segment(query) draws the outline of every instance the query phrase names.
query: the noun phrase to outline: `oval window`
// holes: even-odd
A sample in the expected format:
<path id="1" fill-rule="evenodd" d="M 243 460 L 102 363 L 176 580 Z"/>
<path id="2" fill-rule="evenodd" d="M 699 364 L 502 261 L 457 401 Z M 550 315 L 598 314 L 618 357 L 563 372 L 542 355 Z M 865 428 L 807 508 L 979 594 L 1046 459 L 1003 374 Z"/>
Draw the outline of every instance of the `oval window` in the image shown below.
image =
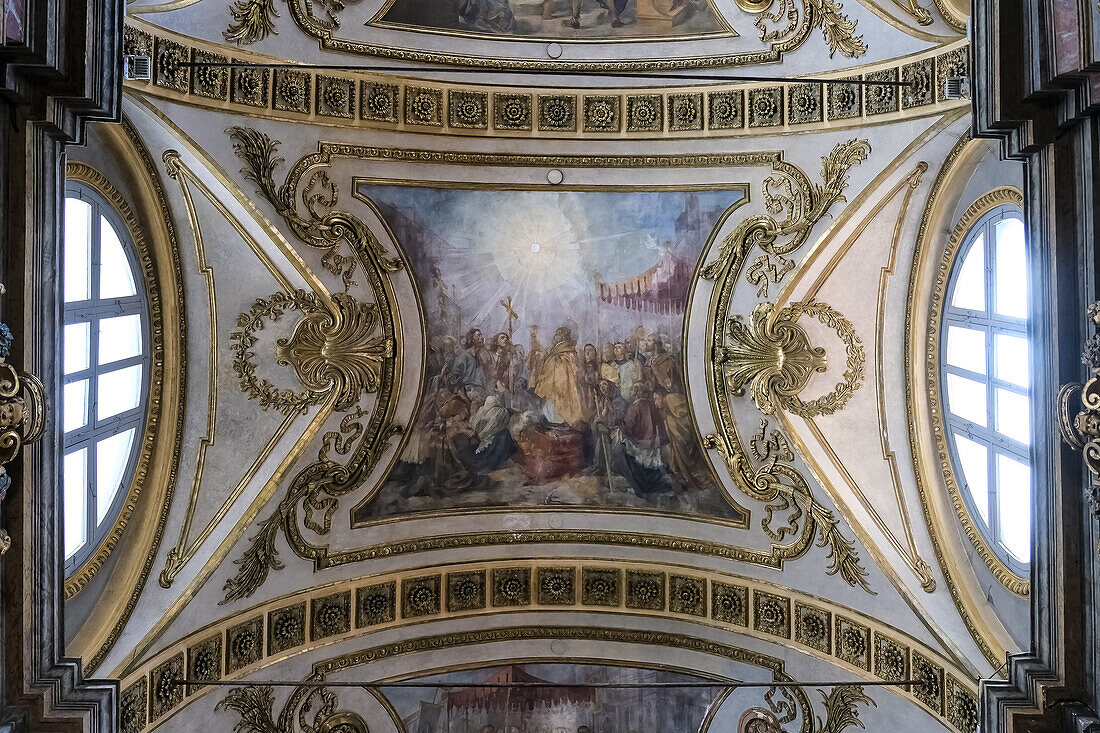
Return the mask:
<path id="1" fill-rule="evenodd" d="M 145 416 L 149 359 L 147 303 L 133 244 L 117 213 L 94 189 L 81 183 L 69 182 L 65 198 L 62 279 L 63 304 L 61 425 L 63 458 L 62 470 L 63 540 L 67 573 L 82 564 L 97 548 L 116 519 L 135 471 Z"/>
<path id="2" fill-rule="evenodd" d="M 973 521 L 981 528 L 994 551 L 1009 567 L 1023 574 L 1030 559 L 1032 470 L 1030 458 L 1031 429 L 1029 388 L 1031 353 L 1028 331 L 1029 301 L 1025 231 L 1022 212 L 1016 206 L 1002 205 L 982 216 L 966 234 L 951 270 L 941 331 L 941 385 L 948 445 L 954 470 Z"/>

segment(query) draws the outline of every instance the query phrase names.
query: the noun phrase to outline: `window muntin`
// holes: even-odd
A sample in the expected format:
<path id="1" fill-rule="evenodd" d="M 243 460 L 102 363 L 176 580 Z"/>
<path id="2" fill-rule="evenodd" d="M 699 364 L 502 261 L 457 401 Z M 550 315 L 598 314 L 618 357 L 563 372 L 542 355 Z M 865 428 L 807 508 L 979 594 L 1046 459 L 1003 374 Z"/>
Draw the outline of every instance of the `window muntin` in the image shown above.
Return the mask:
<path id="1" fill-rule="evenodd" d="M 1001 205 L 980 218 L 968 231 L 951 270 L 941 330 L 941 385 L 950 456 L 970 514 L 985 534 L 996 555 L 1014 571 L 1023 574 L 1029 561 L 1031 529 L 1030 504 L 1032 477 L 1029 448 L 1031 437 L 1029 380 L 1030 364 L 1027 318 L 1029 311 L 1025 230 L 1021 211 L 1015 206 Z"/>
<path id="2" fill-rule="evenodd" d="M 66 191 L 62 266 L 63 322 L 61 358 L 62 386 L 62 493 L 64 526 L 63 541 L 67 573 L 79 566 L 96 550 L 118 514 L 134 474 L 145 415 L 149 373 L 148 313 L 145 293 L 137 288 L 141 280 L 133 244 L 117 213 L 94 189 L 82 183 L 70 182 Z"/>

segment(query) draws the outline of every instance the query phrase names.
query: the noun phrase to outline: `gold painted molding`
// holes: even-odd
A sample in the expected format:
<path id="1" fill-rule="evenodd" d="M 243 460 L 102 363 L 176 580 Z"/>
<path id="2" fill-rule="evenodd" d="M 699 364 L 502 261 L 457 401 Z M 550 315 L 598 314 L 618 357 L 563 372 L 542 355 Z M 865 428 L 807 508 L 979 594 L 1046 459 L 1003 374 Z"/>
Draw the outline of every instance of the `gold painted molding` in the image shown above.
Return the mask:
<path id="1" fill-rule="evenodd" d="M 955 577 L 959 567 L 969 567 L 968 559 L 958 557 L 948 538 L 955 529 L 946 524 L 956 518 L 942 514 L 940 503 L 930 490 L 941 486 L 938 469 L 925 470 L 925 445 L 928 426 L 920 428 L 921 416 L 915 406 L 919 395 L 926 394 L 925 333 L 917 330 L 918 293 L 930 293 L 933 287 L 928 281 L 934 271 L 927 261 L 932 233 L 947 229 L 943 221 L 946 207 L 952 203 L 951 193 L 958 185 L 956 181 L 968 147 L 974 143 L 968 130 L 952 148 L 937 175 L 923 212 L 911 265 L 907 294 L 904 345 L 905 401 L 909 413 L 907 419 L 910 453 L 922 510 L 935 555 L 953 602 L 970 634 L 990 665 L 999 669 L 1006 651 L 1005 635 L 996 633 L 974 600 L 974 594 L 982 591 Z"/>
<path id="2" fill-rule="evenodd" d="M 994 576 L 1012 593 L 1026 597 L 1029 593 L 1029 580 L 1014 573 L 996 554 L 966 507 L 949 453 L 944 422 L 944 408 L 941 403 L 941 350 L 940 341 L 943 311 L 949 278 L 959 248 L 973 224 L 994 208 L 1007 204 L 1023 208 L 1024 200 L 1022 192 L 1014 186 L 1003 186 L 994 189 L 977 198 L 965 211 L 951 232 L 933 281 L 929 315 L 929 326 L 925 343 L 925 382 L 932 423 L 932 432 L 939 460 L 939 468 L 949 493 L 952 505 L 970 543 Z"/>
<path id="3" fill-rule="evenodd" d="M 192 60 L 224 61 L 230 59 L 255 63 L 280 62 L 277 58 L 172 32 L 130 17 L 125 30 L 125 52 L 152 55 L 155 71 L 150 82 L 126 81 L 129 90 L 203 108 L 231 111 L 236 115 L 301 122 L 334 127 L 482 137 L 541 139 L 668 139 L 768 135 L 861 127 L 930 115 L 969 106 L 967 100 L 945 100 L 941 82 L 947 75 L 968 74 L 969 48 L 965 38 L 909 56 L 847 68 L 843 73 L 854 78 L 912 81 L 917 90 L 910 99 L 895 88 L 819 84 L 818 77 L 836 77 L 834 72 L 806 76 L 804 83 L 776 85 L 765 82 L 602 88 L 584 92 L 549 86 L 515 86 L 449 83 L 380 73 L 282 69 L 210 68 L 191 70 L 178 62 Z"/>
<path id="4" fill-rule="evenodd" d="M 99 550 L 65 581 L 64 598 L 72 598 L 86 586 L 121 541 L 128 548 L 114 567 L 109 582 L 118 590 L 103 594 L 86 621 L 67 647 L 66 653 L 84 658 L 87 670 L 94 667 L 126 623 L 148 576 L 163 533 L 177 478 L 182 436 L 186 382 L 186 338 L 183 282 L 175 228 L 159 176 L 145 147 L 129 120 L 124 117 L 122 125 L 98 127 L 119 168 L 130 172 L 136 198 L 133 207 L 97 169 L 73 160 L 67 165 L 67 177 L 90 184 L 116 208 L 134 240 L 149 303 L 152 354 L 149 405 L 137 470 L 118 519 Z M 149 518 L 141 522 L 130 522 L 138 508 Z"/>
<path id="5" fill-rule="evenodd" d="M 121 683 L 124 692 L 155 681 L 174 659 L 188 659 L 186 673 L 194 678 L 193 662 L 202 650 L 217 645 L 219 665 L 205 679 L 244 680 L 291 657 L 348 640 L 363 639 L 366 645 L 374 632 L 401 629 L 402 642 L 384 652 L 369 648 L 312 665 L 317 675 L 403 653 L 507 639 L 562 638 L 620 640 L 637 643 L 686 648 L 734 658 L 723 645 L 701 639 L 679 644 L 682 635 L 659 631 L 618 629 L 613 619 L 631 617 L 689 622 L 772 643 L 833 664 L 859 679 L 874 680 L 910 677 L 933 680 L 935 691 L 928 696 L 919 689 L 891 688 L 892 692 L 959 730 L 965 730 L 949 717 L 949 689 L 959 688 L 976 706 L 976 681 L 934 649 L 878 619 L 823 599 L 759 580 L 679 565 L 553 558 L 540 560 L 528 559 L 429 566 L 338 581 L 275 598 L 216 621 L 172 643 L 127 674 Z M 506 623 L 507 615 L 524 612 L 574 614 L 579 612 L 607 614 L 607 628 L 547 625 L 515 634 L 505 627 L 431 637 L 433 621 L 477 617 L 489 623 Z M 213 688 L 195 687 L 165 714 L 172 716 Z"/>

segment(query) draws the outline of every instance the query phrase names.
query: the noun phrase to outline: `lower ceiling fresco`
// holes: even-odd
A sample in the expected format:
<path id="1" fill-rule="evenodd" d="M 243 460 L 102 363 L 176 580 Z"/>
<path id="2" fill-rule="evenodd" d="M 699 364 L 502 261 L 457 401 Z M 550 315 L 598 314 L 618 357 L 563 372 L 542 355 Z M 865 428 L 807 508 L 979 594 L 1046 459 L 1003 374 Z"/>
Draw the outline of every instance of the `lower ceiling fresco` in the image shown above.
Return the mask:
<path id="1" fill-rule="evenodd" d="M 240 733 L 742 733 L 841 733 L 852 729 L 975 732 L 978 680 L 995 674 L 1026 635 L 1028 582 L 982 555 L 939 468 L 924 351 L 948 236 L 980 196 L 1023 186 L 1022 171 L 970 136 L 969 106 L 934 93 L 873 118 L 857 94 L 860 121 L 799 128 L 789 120 L 719 138 L 655 127 L 652 136 L 556 139 L 527 128 L 449 129 L 462 98 L 436 89 L 438 128 L 368 128 L 278 108 L 242 112 L 224 86 L 218 99 L 196 91 L 208 74 L 178 87 L 127 81 L 123 128 L 91 130 L 89 147 L 72 151 L 72 170 L 107 177 L 141 217 L 159 222 L 147 238 L 153 256 L 175 253 L 184 348 L 178 360 L 182 412 L 158 487 L 135 494 L 110 556 L 73 574 L 66 586 L 68 650 L 92 674 L 121 679 L 122 731 L 234 730 Z M 965 46 L 913 49 L 931 85 L 965 59 Z M 398 75 L 386 83 L 408 116 L 422 80 Z M 700 115 L 722 94 L 755 100 L 762 88 L 729 85 L 697 94 Z M 662 115 L 678 94 L 662 87 L 615 95 L 614 104 L 649 95 Z M 355 9 L 406 24 L 410 4 Z M 703 2 L 681 31 L 703 33 L 714 9 Z M 144 12 L 139 31 L 153 49 L 152 17 L 168 10 Z M 198 18 L 197 4 L 184 4 L 176 35 Z M 895 80 L 910 62 L 888 59 Z M 853 2 L 864 21 L 883 14 Z M 515 93 L 530 105 L 542 87 Z M 179 55 L 201 58 L 172 37 Z"/>

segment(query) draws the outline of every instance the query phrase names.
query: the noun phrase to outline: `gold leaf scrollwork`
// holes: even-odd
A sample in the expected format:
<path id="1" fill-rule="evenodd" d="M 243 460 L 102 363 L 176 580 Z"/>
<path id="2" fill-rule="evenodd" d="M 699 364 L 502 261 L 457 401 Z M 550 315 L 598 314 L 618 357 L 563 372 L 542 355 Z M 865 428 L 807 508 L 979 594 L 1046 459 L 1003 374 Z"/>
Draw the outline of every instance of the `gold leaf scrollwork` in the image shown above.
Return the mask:
<path id="1" fill-rule="evenodd" d="M 380 386 L 383 361 L 394 357 L 394 341 L 380 335 L 381 315 L 377 305 L 360 302 L 346 293 L 334 295 L 331 309 L 313 294 L 300 290 L 291 294 L 277 293 L 266 299 L 257 299 L 249 311 L 238 316 L 239 331 L 231 333 L 235 357 L 234 368 L 240 380 L 241 389 L 251 398 L 258 399 L 263 410 L 273 407 L 288 415 L 303 411 L 311 405 L 320 403 L 331 390 L 336 392 L 334 409 L 345 410 L 355 403 L 363 392 L 374 393 Z M 263 328 L 265 318 L 277 322 L 288 307 L 303 312 L 290 337 L 276 341 L 276 364 L 293 368 L 307 391 L 281 390 L 256 374 L 252 347 L 258 342 L 254 332 Z"/>
<path id="2" fill-rule="evenodd" d="M 363 303 L 345 292 L 325 300 L 304 291 L 278 293 L 256 302 L 238 321 L 239 331 L 233 334 L 236 368 L 245 392 L 289 414 L 329 397 L 335 410 L 347 412 L 338 429 L 323 434 L 318 456 L 295 476 L 275 511 L 261 522 L 238 564 L 236 575 L 225 582 L 223 604 L 252 595 L 266 581 L 270 571 L 282 569 L 275 543 L 281 529 L 295 555 L 323 566 L 327 558 L 327 547 L 311 544 L 303 535 L 301 525 L 320 536 L 328 534 L 339 498 L 361 486 L 402 428 L 394 423 L 398 377 L 400 373 L 396 300 L 386 275 L 403 267 L 402 259 L 386 257 L 385 249 L 363 221 L 350 213 L 333 210 L 338 200 L 337 189 L 327 175 L 328 159 L 324 153 L 308 154 L 295 163 L 281 186 L 272 178 L 282 159 L 275 156 L 278 143 L 252 128 L 229 128 L 236 154 L 245 162 L 244 175 L 258 184 L 261 192 L 298 240 L 323 252 L 321 263 L 350 287 L 353 273 L 364 272 L 375 302 Z M 277 362 L 292 366 L 307 390 L 300 393 L 277 389 L 255 375 L 254 358 L 255 333 L 266 321 L 277 321 L 288 308 L 303 314 L 289 337 L 276 341 Z M 365 391 L 376 395 L 374 406 L 368 413 L 361 406 L 351 409 Z M 304 179 L 305 184 L 299 197 L 298 186 Z"/>
<path id="3" fill-rule="evenodd" d="M 710 388 L 718 432 L 706 437 L 705 445 L 719 452 L 738 488 L 749 497 L 766 504 L 761 526 L 773 542 L 773 551 L 788 560 L 803 556 L 814 543 L 828 550 L 827 574 L 838 574 L 846 582 L 872 593 L 853 541 L 844 537 L 834 514 L 816 499 L 803 475 L 790 463 L 795 458 L 786 438 L 777 431 L 768 432 L 765 420 L 747 447 L 741 444 L 729 397 L 748 389 L 760 410 L 768 415 L 778 407 L 808 417 L 834 412 L 845 404 L 862 380 L 865 357 L 862 345 L 848 321 L 829 306 L 814 302 L 797 303 L 778 311 L 768 302 L 755 308 L 747 325 L 729 314 L 731 297 L 750 252 L 757 247 L 773 257 L 789 254 L 805 243 L 812 228 L 844 194 L 850 167 L 867 159 L 871 147 L 863 139 L 839 143 L 822 161 L 822 182 L 814 185 L 797 166 L 781 161 L 773 163 L 773 174 L 764 182 L 765 213 L 748 218 L 723 240 L 716 258 L 702 269 L 701 277 L 716 281 L 708 337 L 711 341 Z M 806 403 L 797 396 L 811 375 L 825 367 L 825 352 L 812 346 L 797 321 L 803 315 L 813 316 L 835 330 L 846 346 L 847 366 L 843 381 L 832 392 Z"/>
<path id="4" fill-rule="evenodd" d="M 746 383 L 750 388 L 751 396 L 757 407 L 763 414 L 773 414 L 777 404 L 793 396 L 803 389 L 814 372 L 823 372 L 826 368 L 826 355 L 824 349 L 811 346 L 806 332 L 781 311 L 776 311 L 773 303 L 761 303 L 754 308 L 747 326 L 739 316 L 734 316 L 728 323 L 729 345 L 716 348 L 715 363 L 723 365 L 726 371 L 726 385 L 733 395 L 744 395 Z"/>
<path id="5" fill-rule="evenodd" d="M 732 395 L 744 395 L 744 386 L 748 384 L 753 401 L 763 414 L 773 414 L 777 406 L 804 417 L 832 414 L 843 407 L 862 382 L 865 359 L 862 343 L 850 322 L 826 304 L 809 301 L 778 310 L 770 303 L 761 303 L 755 307 L 746 325 L 738 315 L 728 321 L 729 344 L 716 347 L 714 361 L 726 370 L 725 382 Z M 816 316 L 826 325 L 834 328 L 846 346 L 847 366 L 843 381 L 829 394 L 808 402 L 803 401 L 798 395 L 815 372 L 825 372 L 827 359 L 824 349 L 812 346 L 806 333 L 796 321 L 803 314 Z"/>
<path id="6" fill-rule="evenodd" d="M 762 41 L 778 43 L 783 50 L 794 49 L 801 45 L 813 28 L 821 28 L 831 57 L 838 51 L 844 56 L 851 58 L 860 56 L 867 51 L 867 46 L 860 36 L 855 35 L 856 22 L 842 12 L 844 6 L 836 0 L 735 0 L 742 10 L 759 15 L 755 22 Z M 768 30 L 769 23 L 782 24 Z"/>
<path id="7" fill-rule="evenodd" d="M 250 685 L 233 688 L 216 706 L 216 710 L 228 710 L 236 712 L 240 719 L 234 727 L 236 733 L 324 733 L 368 733 L 367 725 L 357 713 L 337 710 L 339 703 L 336 694 L 324 687 L 308 686 L 297 687 L 283 707 L 277 719 L 274 715 L 274 696 L 270 686 Z M 308 714 L 316 708 L 310 720 Z"/>
<path id="8" fill-rule="evenodd" d="M 237 0 L 228 8 L 234 20 L 223 33 L 224 38 L 228 41 L 243 45 L 251 44 L 277 33 L 272 16 L 278 17 L 278 13 L 274 7 L 274 0 Z"/>
<path id="9" fill-rule="evenodd" d="M 17 457 L 23 445 L 38 440 L 43 433 L 45 420 L 45 393 L 42 383 L 34 375 L 23 373 L 7 362 L 14 339 L 10 330 L 6 324 L 0 323 L 0 503 L 4 500 L 12 478 L 7 474 L 6 465 Z M 11 547 L 11 539 L 7 532 L 0 528 L 0 556 Z M 29 393 L 29 399 L 24 397 L 24 392 Z M 4 286 L 0 286 L 1 294 Z"/>
<path id="10" fill-rule="evenodd" d="M 1085 343 L 1081 361 L 1089 367 L 1091 378 L 1084 383 L 1072 383 L 1064 385 L 1059 392 L 1059 426 L 1062 440 L 1076 450 L 1081 451 L 1086 466 L 1090 474 L 1090 481 L 1086 491 L 1086 498 L 1090 511 L 1095 517 L 1100 518 L 1100 301 L 1091 304 L 1086 312 L 1097 330 Z M 1075 400 L 1080 404 L 1079 408 L 1072 407 Z"/>
<path id="11" fill-rule="evenodd" d="M 853 686 L 835 687 L 829 692 L 818 690 L 822 697 L 826 713 L 824 721 L 817 719 L 815 728 L 817 733 L 840 733 L 852 726 L 866 728 L 859 716 L 859 705 L 871 705 L 877 707 L 877 703 L 865 693 L 864 688 L 858 684 Z"/>
<path id="12" fill-rule="evenodd" d="M 228 7 L 234 22 L 222 33 L 226 40 L 241 45 L 251 44 L 277 33 L 272 17 L 279 15 L 274 6 L 274 0 L 236 0 Z M 344 0 L 303 0 L 302 4 L 292 4 L 291 9 L 296 21 L 305 26 L 306 30 L 314 34 L 324 34 L 340 27 L 339 13 L 345 8 Z M 319 5 L 327 17 L 320 18 L 312 6 Z M 298 0 L 289 0 L 291 4 Z"/>
<path id="13" fill-rule="evenodd" d="M 336 294 L 333 299 L 334 311 L 316 309 L 306 314 L 295 327 L 289 339 L 280 339 L 276 346 L 277 364 L 293 366 L 302 384 L 314 392 L 323 392 L 331 388 L 337 392 L 335 410 L 348 409 L 363 392 L 376 392 L 380 384 L 383 360 L 394 357 L 394 342 L 379 335 L 380 315 L 377 305 L 359 302 L 346 294 Z"/>

